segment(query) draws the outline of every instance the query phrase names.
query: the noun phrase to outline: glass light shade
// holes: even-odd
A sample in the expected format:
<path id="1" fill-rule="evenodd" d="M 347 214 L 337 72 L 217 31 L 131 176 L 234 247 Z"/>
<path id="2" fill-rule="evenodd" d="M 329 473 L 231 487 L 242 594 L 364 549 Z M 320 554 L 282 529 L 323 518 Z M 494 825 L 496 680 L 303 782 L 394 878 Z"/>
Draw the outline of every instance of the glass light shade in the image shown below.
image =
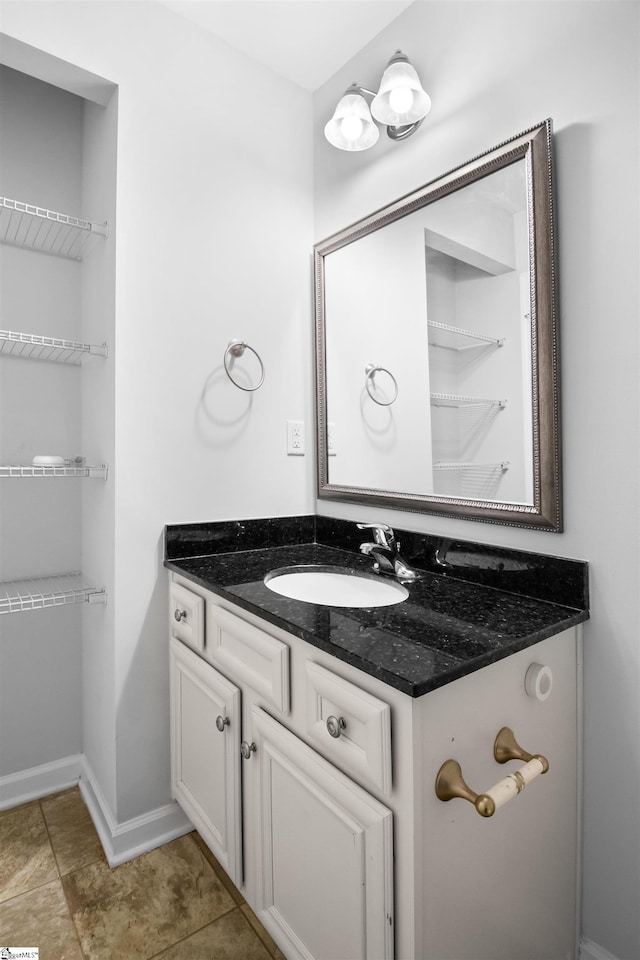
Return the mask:
<path id="1" fill-rule="evenodd" d="M 333 116 L 324 129 L 325 137 L 334 146 L 345 151 L 357 151 L 364 150 L 374 145 L 379 137 L 379 131 L 372 119 L 369 108 L 357 85 L 353 85 L 346 92 L 337 105 Z"/>
<path id="2" fill-rule="evenodd" d="M 371 105 L 371 112 L 376 120 L 388 126 L 397 127 L 419 122 L 427 115 L 431 106 L 430 97 L 423 89 L 416 71 L 405 55 L 398 51 L 390 60 L 384 72 L 378 92 Z"/>

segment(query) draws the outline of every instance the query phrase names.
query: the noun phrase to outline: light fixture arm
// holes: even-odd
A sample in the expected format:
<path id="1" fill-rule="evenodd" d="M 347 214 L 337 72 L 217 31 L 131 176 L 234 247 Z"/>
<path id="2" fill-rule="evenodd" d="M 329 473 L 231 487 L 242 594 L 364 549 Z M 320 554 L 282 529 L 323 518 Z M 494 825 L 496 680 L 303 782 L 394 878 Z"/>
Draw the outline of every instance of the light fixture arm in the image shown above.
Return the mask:
<path id="1" fill-rule="evenodd" d="M 398 126 L 387 126 L 387 136 L 394 141 L 401 141 L 406 139 L 416 131 L 423 122 L 424 118 L 409 124 Z"/>

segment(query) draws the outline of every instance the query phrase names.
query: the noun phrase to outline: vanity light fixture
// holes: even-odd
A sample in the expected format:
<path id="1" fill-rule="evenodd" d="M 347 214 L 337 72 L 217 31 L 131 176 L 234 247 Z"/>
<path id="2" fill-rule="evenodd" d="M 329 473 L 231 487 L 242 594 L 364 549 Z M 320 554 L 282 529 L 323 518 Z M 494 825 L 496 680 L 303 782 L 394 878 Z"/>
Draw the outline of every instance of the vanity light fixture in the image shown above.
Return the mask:
<path id="1" fill-rule="evenodd" d="M 325 136 L 330 143 L 339 149 L 350 151 L 361 151 L 373 146 L 379 138 L 379 131 L 374 120 L 387 127 L 387 135 L 394 140 L 403 140 L 413 134 L 431 108 L 431 99 L 422 87 L 418 74 L 405 54 L 398 50 L 389 61 L 382 77 L 377 94 L 353 82 L 338 103 L 332 118 L 325 126 Z M 365 94 L 373 98 L 370 109 L 365 98 Z"/>

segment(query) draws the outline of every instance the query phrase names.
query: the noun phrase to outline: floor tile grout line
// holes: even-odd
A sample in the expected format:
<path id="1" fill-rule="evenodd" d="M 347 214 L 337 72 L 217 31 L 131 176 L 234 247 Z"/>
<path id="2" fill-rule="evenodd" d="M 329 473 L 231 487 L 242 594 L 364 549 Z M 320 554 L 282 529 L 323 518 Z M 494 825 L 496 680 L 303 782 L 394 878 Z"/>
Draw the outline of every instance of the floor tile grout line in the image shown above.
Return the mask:
<path id="1" fill-rule="evenodd" d="M 214 924 L 219 920 L 232 914 L 235 909 L 239 910 L 242 915 L 257 939 L 260 939 L 243 913 L 241 907 L 242 905 L 234 901 L 218 873 L 209 861 L 191 834 L 186 835 L 190 840 L 204 861 L 222 885 L 231 900 L 231 907 L 220 914 L 215 919 L 211 920 L 194 930 L 184 937 L 176 941 L 150 957 L 146 960 L 154 960 L 167 950 L 178 945 L 203 930 Z"/>
<path id="2" fill-rule="evenodd" d="M 145 959 L 148 960 L 157 960 L 158 957 L 162 957 L 163 953 L 174 948 L 188 940 L 195 935 L 213 925 L 223 918 L 231 915 L 236 909 L 242 912 L 237 904 L 233 903 L 232 907 L 214 919 L 209 921 L 202 926 L 192 931 L 188 934 L 172 943 Z"/>
<path id="3" fill-rule="evenodd" d="M 101 862 L 101 857 L 89 864 L 83 864 L 75 868 L 64 875 L 60 874 L 58 863 L 56 857 L 56 866 L 58 870 L 60 883 L 69 915 L 74 928 L 75 935 L 78 940 L 80 950 L 83 960 L 93 960 L 91 952 L 86 952 L 84 948 L 78 927 L 75 921 L 67 895 L 66 887 L 63 881 L 63 879 L 81 871 L 86 867 L 96 863 Z M 187 936 L 173 942 L 169 944 L 158 953 L 155 953 L 145 960 L 153 960 L 159 956 L 165 951 L 171 949 L 195 934 L 213 924 L 224 917 L 230 915 L 235 909 L 239 909 L 241 913 L 240 905 L 231 900 L 231 907 L 218 915 L 214 920 L 210 920 L 201 927 L 191 931 Z M 200 850 L 199 851 L 204 861 L 217 877 L 217 874 L 213 867 L 206 859 Z M 256 938 L 261 941 L 257 933 L 253 929 L 246 918 L 244 916 L 245 921 L 249 926 Z M 53 844 L 49 835 L 50 842 L 53 849 Z M 48 826 L 45 819 L 45 823 L 48 833 Z M 114 869 L 109 866 L 109 870 Z M 197 850 L 197 844 L 194 844 Z"/>
<path id="4" fill-rule="evenodd" d="M 191 931 L 184 937 L 172 942 L 164 947 L 159 951 L 144 960 L 154 960 L 165 952 L 175 947 L 179 944 L 231 914 L 238 909 L 258 941 L 260 939 L 258 935 L 244 915 L 240 905 L 232 901 L 231 906 L 222 912 L 212 920 L 208 921 L 201 926 Z M 80 941 L 80 948 L 83 960 L 93 960 L 91 953 L 86 953 Z M 77 937 L 80 940 L 79 933 L 72 914 L 71 917 Z M 74 873 L 80 872 L 84 867 L 79 867 L 64 876 L 70 876 Z M 64 885 L 62 884 L 63 890 L 67 904 L 67 907 L 71 913 Z M 213 872 L 213 867 L 209 864 Z"/>
<path id="5" fill-rule="evenodd" d="M 49 827 L 42 805 L 42 801 L 40 798 L 38 801 L 52 851 L 53 852 L 54 860 L 58 874 L 58 878 L 64 899 L 68 915 L 72 925 L 78 944 L 81 956 L 85 960 L 91 960 L 90 956 L 85 953 L 79 931 L 76 923 L 73 914 L 59 865 Z M 66 876 L 77 871 L 71 870 Z"/>
<path id="6" fill-rule="evenodd" d="M 78 787 L 75 787 L 61 792 L 40 798 L 36 801 L 40 807 L 41 812 L 49 840 L 58 874 L 61 880 L 66 876 L 75 871 L 96 862 L 99 862 L 105 855 L 100 843 L 101 855 L 96 858 L 73 868 L 65 873 L 61 871 L 54 843 L 42 802 L 57 797 L 75 792 L 83 805 L 84 803 Z M 95 829 L 92 820 L 90 825 Z"/>
<path id="7" fill-rule="evenodd" d="M 63 881 L 62 877 L 60 877 L 60 883 L 65 901 L 66 906 L 74 931 L 78 943 L 81 956 L 84 960 L 91 960 L 91 955 L 85 952 L 79 930 L 73 914 L 67 893 L 66 887 Z M 69 871 L 71 872 L 65 876 L 69 876 L 76 871 Z"/>
<path id="8" fill-rule="evenodd" d="M 245 919 L 263 946 L 270 958 L 274 958 L 277 954 L 272 951 L 270 944 L 264 939 L 259 930 L 256 929 L 241 906 L 241 912 L 245 915 Z M 245 905 L 255 918 L 260 927 L 261 930 L 265 932 L 274 946 L 276 952 L 280 950 L 278 944 L 274 941 L 272 936 L 261 923 L 259 918 L 251 906 L 245 901 L 244 907 Z"/>
<path id="9" fill-rule="evenodd" d="M 62 877 L 59 865 L 48 824 L 42 804 L 41 799 L 37 800 L 41 816 L 43 821 L 49 844 L 54 860 L 55 865 L 59 881 Z"/>
<path id="10" fill-rule="evenodd" d="M 213 919 L 167 946 L 161 951 L 154 954 L 146 960 L 156 960 L 164 952 L 177 946 L 203 930 L 232 915 L 237 909 L 251 934 L 260 945 L 271 960 L 277 956 L 278 946 L 274 943 L 277 952 L 274 953 L 248 915 L 247 910 L 261 923 L 243 896 L 240 902 L 234 898 L 220 874 L 221 870 L 231 885 L 232 882 L 218 861 L 219 871 L 215 868 L 203 851 L 194 836 L 192 842 L 225 890 L 231 901 L 229 908 L 223 911 Z M 62 875 L 52 836 L 44 809 L 43 802 L 58 794 L 53 794 L 30 802 L 37 806 L 44 825 L 48 842 L 57 876 L 8 898 L 2 904 L 11 902 L 51 883 L 59 883 L 64 899 L 67 915 L 72 925 L 82 960 L 95 960 L 95 956 L 91 953 L 90 946 L 87 952 L 84 948 L 80 930 L 75 920 L 68 897 L 66 880 L 89 866 L 102 861 L 102 856 L 89 863 L 79 865 Z"/>
<path id="11" fill-rule="evenodd" d="M 26 896 L 52 883 L 61 882 L 61 878 L 58 876 L 37 884 L 12 896 L 0 901 L 0 907 L 3 907 L 22 897 Z"/>
<path id="12" fill-rule="evenodd" d="M 13 896 L 0 900 L 0 906 L 10 902 L 25 894 L 30 893 L 52 882 L 56 879 L 61 880 L 57 861 L 44 815 L 39 798 L 34 799 L 36 800 L 29 801 L 14 808 L 8 808 L 11 810 L 17 810 L 30 805 L 37 806 L 44 826 L 50 850 L 52 855 L 57 877 L 44 881 L 19 892 Z"/>

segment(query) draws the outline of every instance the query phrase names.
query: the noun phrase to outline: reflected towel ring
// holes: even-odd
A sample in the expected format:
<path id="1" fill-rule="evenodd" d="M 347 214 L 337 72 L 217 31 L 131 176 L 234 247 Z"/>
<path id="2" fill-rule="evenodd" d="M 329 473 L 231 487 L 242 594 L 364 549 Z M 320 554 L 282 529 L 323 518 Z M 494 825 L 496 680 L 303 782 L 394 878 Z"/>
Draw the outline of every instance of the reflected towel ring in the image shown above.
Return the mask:
<path id="1" fill-rule="evenodd" d="M 384 406 L 388 406 L 394 403 L 398 395 L 398 385 L 396 379 L 390 371 L 386 368 L 369 363 L 365 368 L 366 379 L 365 384 L 367 392 L 372 400 L 379 405 Z M 371 387 L 374 377 L 377 372 L 383 372 L 389 376 L 393 383 L 395 392 L 391 400 L 386 401 L 382 401 L 376 398 L 372 392 Z"/>
<path id="2" fill-rule="evenodd" d="M 244 341 L 240 340 L 231 340 L 226 349 L 223 360 L 225 372 L 233 384 L 240 389 L 246 392 L 253 392 L 260 388 L 263 384 L 265 375 L 263 362 L 260 356 L 254 348 Z M 251 351 L 256 358 L 260 366 L 260 378 L 258 383 L 253 386 L 244 386 L 234 379 L 229 369 L 228 362 L 229 356 L 238 357 L 242 357 L 246 349 Z"/>

